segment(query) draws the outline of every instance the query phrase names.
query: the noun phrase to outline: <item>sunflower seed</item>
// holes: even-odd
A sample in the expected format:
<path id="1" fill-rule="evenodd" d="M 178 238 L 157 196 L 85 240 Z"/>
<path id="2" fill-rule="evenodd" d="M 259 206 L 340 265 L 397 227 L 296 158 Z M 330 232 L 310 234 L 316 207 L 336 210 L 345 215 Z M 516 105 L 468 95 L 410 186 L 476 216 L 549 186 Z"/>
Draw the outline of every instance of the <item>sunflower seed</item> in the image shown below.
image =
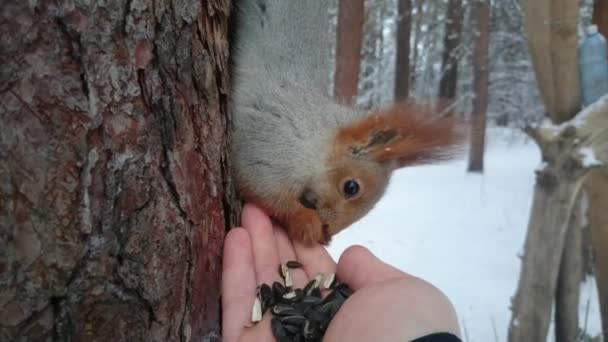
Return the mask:
<path id="1" fill-rule="evenodd" d="M 285 299 L 292 299 L 296 297 L 297 296 L 295 291 L 290 291 L 292 292 L 289 292 L 282 296 Z"/>
<path id="2" fill-rule="evenodd" d="M 322 297 L 320 288 L 315 288 L 313 289 L 312 289 L 309 295 L 313 297 L 321 298 Z"/>
<path id="3" fill-rule="evenodd" d="M 300 262 L 293 260 L 289 261 L 287 261 L 286 266 L 289 268 L 301 268 L 303 266 Z"/>
<path id="4" fill-rule="evenodd" d="M 340 284 L 336 286 L 335 290 L 337 290 L 346 298 L 347 298 L 353 294 L 353 290 L 348 287 L 348 286 L 344 284 Z"/>
<path id="5" fill-rule="evenodd" d="M 326 315 L 318 311 L 314 308 L 310 307 L 308 307 L 303 313 L 304 316 L 310 320 L 318 322 L 323 322 L 329 319 L 328 315 Z"/>
<path id="6" fill-rule="evenodd" d="M 306 296 L 301 299 L 301 303 L 315 305 L 313 304 L 318 304 L 322 301 L 321 300 L 319 297 L 313 296 Z"/>
<path id="7" fill-rule="evenodd" d="M 281 318 L 281 323 L 285 324 L 286 325 L 290 325 L 301 326 L 304 322 L 307 319 L 303 316 L 299 315 L 297 316 L 286 316 Z"/>
<path id="8" fill-rule="evenodd" d="M 286 324 L 286 325 L 283 326 L 284 328 L 287 332 L 296 335 L 294 334 L 300 333 L 301 329 L 299 326 Z"/>
<path id="9" fill-rule="evenodd" d="M 278 294 L 281 296 L 286 293 L 286 290 L 284 285 L 279 282 L 277 282 L 275 281 L 272 286 L 272 289 L 276 297 L 277 293 Z"/>
<path id="10" fill-rule="evenodd" d="M 290 342 L 291 340 L 289 335 L 281 321 L 277 317 L 273 317 L 271 321 L 271 329 L 274 337 L 280 342 Z"/>
<path id="11" fill-rule="evenodd" d="M 336 280 L 335 273 L 328 273 L 325 278 L 324 282 L 323 283 L 323 287 L 326 289 L 333 289 L 336 285 Z"/>
<path id="12" fill-rule="evenodd" d="M 313 290 L 319 287 L 323 276 L 322 273 L 318 273 L 315 277 L 315 278 L 308 282 L 306 286 L 305 286 L 303 290 L 305 294 L 305 295 L 310 296 Z"/>
<path id="13" fill-rule="evenodd" d="M 259 297 L 256 296 L 252 309 L 251 320 L 253 323 L 261 321 L 262 317 L 262 306 Z"/>
<path id="14" fill-rule="evenodd" d="M 283 303 L 276 303 L 271 310 L 273 314 L 278 315 L 282 315 L 283 312 L 288 310 L 292 310 L 293 308 L 291 305 Z"/>
<path id="15" fill-rule="evenodd" d="M 288 268 L 285 264 L 280 264 L 278 270 L 279 274 L 282 278 L 286 278 L 286 275 L 289 269 Z"/>
<path id="16" fill-rule="evenodd" d="M 302 329 L 303 335 L 306 340 L 314 339 L 318 339 L 319 337 L 320 330 L 319 325 L 317 322 L 309 320 L 305 320 L 303 324 L 303 328 Z"/>
<path id="17" fill-rule="evenodd" d="M 292 287 L 293 285 L 293 281 L 290 270 L 288 269 L 286 269 L 285 272 L 285 278 L 284 276 L 285 282 L 285 286 L 288 287 Z"/>

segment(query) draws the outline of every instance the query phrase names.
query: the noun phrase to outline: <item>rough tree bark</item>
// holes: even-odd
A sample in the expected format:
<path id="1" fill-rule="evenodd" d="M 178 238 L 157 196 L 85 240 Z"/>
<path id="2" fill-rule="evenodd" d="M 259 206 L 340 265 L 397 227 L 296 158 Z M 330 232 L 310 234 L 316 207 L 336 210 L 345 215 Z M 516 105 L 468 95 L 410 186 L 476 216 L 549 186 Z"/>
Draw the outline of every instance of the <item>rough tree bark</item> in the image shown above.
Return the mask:
<path id="1" fill-rule="evenodd" d="M 593 17 L 593 23 L 598 25 L 600 32 L 605 36 L 603 37 L 608 37 L 608 0 L 595 0 L 594 4 Z"/>
<path id="2" fill-rule="evenodd" d="M 124 0 L 100 1 L 11 1 L 4 1 L 0 9 L 0 289 L 0 341 L 24 340 L 99 341 L 159 341 L 218 340 L 219 336 L 221 249 L 225 228 L 233 224 L 236 201 L 229 176 L 227 97 L 227 22 L 230 6 L 228 0 L 202 1 L 191 0 L 171 1 Z"/>
<path id="3" fill-rule="evenodd" d="M 444 39 L 443 40 L 444 47 L 442 59 L 442 73 L 439 85 L 439 98 L 443 100 L 453 100 L 456 95 L 458 76 L 458 62 L 457 49 L 461 42 L 461 36 L 464 17 L 463 5 L 462 4 L 463 0 L 449 0 L 447 10 Z"/>
<path id="4" fill-rule="evenodd" d="M 337 37 L 336 52 L 336 67 L 334 83 L 334 95 L 336 99 L 348 104 L 354 104 L 356 100 L 357 95 L 360 66 L 364 18 L 364 0 L 339 0 L 338 7 L 338 15 L 336 33 Z"/>
<path id="5" fill-rule="evenodd" d="M 554 299 L 556 299 L 557 334 L 565 334 L 558 339 L 566 339 L 578 322 L 578 293 L 572 294 L 567 292 L 578 287 L 579 273 L 571 270 L 577 263 L 573 257 L 577 251 L 564 252 L 565 248 L 576 248 L 571 240 L 566 244 L 566 236 L 575 236 L 580 232 L 570 232 L 580 227 L 568 220 L 575 205 L 574 197 L 578 182 L 587 171 L 579 155 L 582 138 L 576 125 L 568 125 L 563 129 L 543 129 L 533 130 L 533 135 L 542 152 L 544 163 L 542 169 L 538 171 L 532 209 L 526 238 L 518 288 L 513 300 L 511 320 L 509 330 L 509 341 L 545 341 Z M 580 92 L 577 44 L 578 3 L 567 0 L 525 0 L 523 4 L 525 24 L 536 77 L 548 117 L 556 124 L 562 123 L 576 116 L 580 108 Z"/>
<path id="6" fill-rule="evenodd" d="M 544 165 L 537 173 L 532 210 L 525 243 L 518 289 L 512 303 L 513 316 L 509 327 L 509 341 L 545 341 L 550 320 L 551 310 L 555 294 L 564 243 L 568 230 L 568 205 L 577 180 L 585 171 L 579 160 L 573 159 L 571 153 L 575 148 L 576 130 L 568 129 L 555 136 L 543 131 L 532 131 L 531 134 L 541 149 Z"/>
<path id="7" fill-rule="evenodd" d="M 608 165 L 608 95 L 595 105 L 578 114 L 572 121 L 558 125 L 546 125 L 530 132 L 541 149 L 544 163 L 542 169 L 538 171 L 532 210 L 526 239 L 518 288 L 513 301 L 512 309 L 513 313 L 509 330 L 509 341 L 542 341 L 546 339 L 554 297 L 556 300 L 556 334 L 564 334 L 556 337 L 561 341 L 570 341 L 578 328 L 578 296 L 582 267 L 580 260 L 581 249 L 576 242 L 565 240 L 572 239 L 577 240 L 579 232 L 573 230 L 581 228 L 571 214 L 576 212 L 577 200 L 583 188 L 588 188 L 589 175 Z M 590 218 L 593 245 L 597 255 L 604 255 L 608 249 L 604 223 L 608 214 L 603 206 L 600 213 L 596 210 Z M 602 270 L 597 276 L 601 304 L 608 296 L 608 289 L 605 285 L 605 274 Z M 592 195 L 588 197 L 591 208 L 606 204 Z M 595 269 L 606 269 L 606 259 L 596 259 Z M 608 188 L 608 185 L 593 184 L 595 191 Z"/>
<path id="8" fill-rule="evenodd" d="M 474 7 L 474 14 L 477 22 L 476 29 L 478 35 L 475 44 L 473 55 L 473 86 L 475 94 L 473 101 L 473 109 L 471 127 L 471 142 L 469 155 L 468 172 L 482 172 L 485 146 L 486 115 L 488 104 L 489 64 L 489 38 L 491 11 L 489 2 L 485 0 L 480 0 L 475 2 Z"/>
<path id="9" fill-rule="evenodd" d="M 394 101 L 402 101 L 407 99 L 409 95 L 410 79 L 410 42 L 412 23 L 412 5 L 411 0 L 398 0 L 398 15 L 399 15 L 397 31 L 396 46 L 397 53 L 396 54 L 395 82 L 394 97 Z"/>

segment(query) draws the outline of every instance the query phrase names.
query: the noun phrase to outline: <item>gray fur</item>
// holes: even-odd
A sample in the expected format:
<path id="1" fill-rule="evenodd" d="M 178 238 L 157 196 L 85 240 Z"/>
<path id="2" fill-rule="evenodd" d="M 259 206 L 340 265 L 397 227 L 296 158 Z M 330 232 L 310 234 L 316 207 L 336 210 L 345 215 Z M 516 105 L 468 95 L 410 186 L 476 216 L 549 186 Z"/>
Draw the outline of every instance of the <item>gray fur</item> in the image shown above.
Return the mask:
<path id="1" fill-rule="evenodd" d="M 237 177 L 243 184 L 267 200 L 278 197 L 278 192 L 287 190 L 296 195 L 309 183 L 319 179 L 326 173 L 327 156 L 338 127 L 361 116 L 363 112 L 342 106 L 334 102 L 325 92 L 329 75 L 328 62 L 330 50 L 328 2 L 320 0 L 237 0 L 236 44 L 233 54 L 233 88 L 232 107 L 234 126 L 233 154 Z"/>

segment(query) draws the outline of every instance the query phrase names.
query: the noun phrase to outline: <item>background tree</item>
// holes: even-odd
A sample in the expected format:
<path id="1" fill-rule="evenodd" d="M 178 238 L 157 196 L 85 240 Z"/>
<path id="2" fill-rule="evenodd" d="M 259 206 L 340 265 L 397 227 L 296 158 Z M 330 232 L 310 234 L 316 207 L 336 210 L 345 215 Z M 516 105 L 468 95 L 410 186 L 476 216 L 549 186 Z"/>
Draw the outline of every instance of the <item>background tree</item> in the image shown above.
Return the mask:
<path id="1" fill-rule="evenodd" d="M 336 53 L 336 69 L 334 77 L 334 94 L 335 98 L 348 103 L 355 103 L 357 95 L 361 57 L 361 52 L 363 32 L 364 14 L 364 0 L 338 0 L 337 26 L 336 31 L 337 36 Z"/>
<path id="2" fill-rule="evenodd" d="M 442 71 L 441 77 L 439 83 L 439 98 L 443 100 L 453 100 L 456 96 L 458 77 L 458 72 L 459 56 L 458 52 L 461 42 L 461 34 L 464 17 L 463 4 L 463 0 L 449 0 L 447 8 L 447 12 L 443 42 Z"/>
<path id="3" fill-rule="evenodd" d="M 396 51 L 395 84 L 394 99 L 398 101 L 407 99 L 409 95 L 410 73 L 410 48 L 411 26 L 412 28 L 411 17 L 412 5 L 411 0 L 398 0 L 398 17 L 396 41 Z"/>
<path id="4" fill-rule="evenodd" d="M 44 2 L 4 1 L 0 10 L 0 119 L 0 341 L 28 340 L 127 341 L 219 340 L 221 248 L 225 229 L 234 224 L 233 214 L 237 204 L 229 175 L 227 99 L 227 25 L 230 6 L 228 1 L 190 1 L 150 2 L 120 0 L 105 2 Z"/>
<path id="5" fill-rule="evenodd" d="M 473 108 L 471 126 L 471 149 L 470 147 L 468 170 L 471 172 L 483 172 L 483 160 L 485 145 L 486 117 L 486 113 L 488 106 L 489 54 L 489 38 L 491 10 L 489 2 L 485 0 L 476 0 L 474 3 L 474 11 L 476 19 L 477 40 L 475 46 L 473 57 L 474 90 L 475 94 L 473 101 Z"/>
<path id="6" fill-rule="evenodd" d="M 593 22 L 598 26 L 600 31 L 604 37 L 608 37 L 608 0 L 594 0 L 593 18 Z"/>
<path id="7" fill-rule="evenodd" d="M 536 76 L 548 117 L 553 123 L 527 130 L 539 146 L 544 163 L 537 173 L 535 190 L 518 287 L 512 306 L 513 313 L 509 330 L 509 341 L 533 340 L 545 341 L 553 305 L 555 299 L 555 321 L 557 341 L 572 341 L 578 338 L 578 310 L 582 263 L 581 259 L 582 245 L 580 222 L 577 217 L 588 215 L 592 233 L 592 243 L 598 256 L 604 255 L 608 249 L 608 242 L 605 238 L 605 211 L 601 218 L 596 209 L 581 213 L 578 205 L 581 197 L 599 202 L 589 204 L 592 209 L 606 204 L 604 196 L 594 196 L 590 188 L 608 190 L 608 184 L 593 175 L 608 164 L 608 137 L 606 133 L 608 129 L 608 99 L 602 100 L 595 106 L 580 113 L 580 90 L 578 70 L 578 37 L 577 33 L 578 3 L 565 0 L 524 1 L 525 19 Z M 597 281 L 602 304 L 608 296 L 608 288 L 605 283 L 605 261 L 596 260 Z M 585 149 L 593 154 L 595 161 L 591 163 L 585 160 Z"/>

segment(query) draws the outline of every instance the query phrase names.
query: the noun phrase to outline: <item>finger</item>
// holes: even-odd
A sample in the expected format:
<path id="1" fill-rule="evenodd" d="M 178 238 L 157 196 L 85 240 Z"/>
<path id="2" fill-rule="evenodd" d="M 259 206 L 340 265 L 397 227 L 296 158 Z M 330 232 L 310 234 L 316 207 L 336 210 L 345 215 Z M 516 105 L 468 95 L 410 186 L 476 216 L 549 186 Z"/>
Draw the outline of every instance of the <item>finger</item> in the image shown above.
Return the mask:
<path id="1" fill-rule="evenodd" d="M 394 267 L 387 264 L 380 260 L 367 249 L 361 246 L 352 246 L 343 252 L 339 260 L 337 268 L 337 275 L 340 280 L 348 285 L 355 291 L 373 283 L 401 277 L 414 277 L 403 272 Z"/>
<path id="2" fill-rule="evenodd" d="M 252 205 L 248 204 L 243 208 L 242 215 L 242 224 L 249 234 L 252 246 L 256 278 L 258 285 L 264 283 L 271 285 L 274 281 L 278 281 L 280 278 L 278 273 L 279 257 L 277 246 L 272 224 L 268 216 L 260 209 Z"/>
<path id="3" fill-rule="evenodd" d="M 279 256 L 280 262 L 285 263 L 291 260 L 297 260 L 296 254 L 292 244 L 286 233 L 282 228 L 275 226 L 274 229 L 274 233 L 276 240 Z M 294 282 L 295 288 L 302 288 L 305 286 L 309 279 L 303 269 L 299 269 L 290 269 L 290 273 Z"/>
<path id="4" fill-rule="evenodd" d="M 251 242 L 249 238 L 249 234 L 242 228 L 233 228 L 228 233 L 225 240 L 224 249 L 222 280 L 222 302 L 223 314 L 222 325 L 224 341 L 231 342 L 237 341 L 238 338 L 245 325 L 250 323 L 252 306 L 255 295 L 256 281 L 254 272 L 253 257 L 251 250 Z"/>
<path id="5" fill-rule="evenodd" d="M 323 246 L 317 245 L 310 247 L 305 246 L 298 242 L 294 241 L 293 244 L 295 252 L 296 252 L 297 260 L 301 262 L 306 273 L 309 279 L 313 278 L 318 273 L 322 273 L 324 274 L 336 272 L 336 264 L 327 251 Z"/>

